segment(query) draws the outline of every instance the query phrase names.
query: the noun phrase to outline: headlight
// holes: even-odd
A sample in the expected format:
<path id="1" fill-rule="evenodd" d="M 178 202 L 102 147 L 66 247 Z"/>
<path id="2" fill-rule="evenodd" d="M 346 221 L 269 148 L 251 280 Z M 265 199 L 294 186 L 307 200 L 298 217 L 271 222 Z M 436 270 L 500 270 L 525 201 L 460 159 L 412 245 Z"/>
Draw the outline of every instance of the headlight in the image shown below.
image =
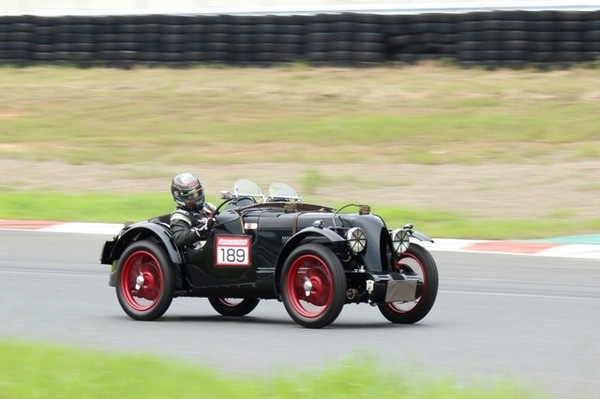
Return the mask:
<path id="1" fill-rule="evenodd" d="M 404 229 L 396 229 L 391 232 L 391 237 L 394 251 L 398 254 L 405 252 L 408 248 L 410 243 L 410 236 L 408 232 Z"/>
<path id="2" fill-rule="evenodd" d="M 347 231 L 346 235 L 346 239 L 348 242 L 351 251 L 355 253 L 359 253 L 365 249 L 366 245 L 366 237 L 364 232 L 361 228 L 353 227 Z"/>

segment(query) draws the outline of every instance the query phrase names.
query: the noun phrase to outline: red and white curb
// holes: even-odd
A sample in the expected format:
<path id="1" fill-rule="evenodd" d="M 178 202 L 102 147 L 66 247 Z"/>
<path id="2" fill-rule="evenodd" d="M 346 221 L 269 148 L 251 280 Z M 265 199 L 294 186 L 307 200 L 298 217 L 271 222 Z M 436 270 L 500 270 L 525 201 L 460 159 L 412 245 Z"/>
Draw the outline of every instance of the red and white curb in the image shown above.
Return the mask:
<path id="1" fill-rule="evenodd" d="M 122 224 L 93 223 L 75 222 L 64 222 L 42 221 L 12 220 L 0 219 L 0 230 L 6 230 L 35 231 L 42 232 L 65 233 L 96 234 L 100 235 L 104 234 L 111 235 L 116 235 L 124 225 Z"/>
<path id="2" fill-rule="evenodd" d="M 527 241 L 466 240 L 450 239 L 434 239 L 435 243 L 423 243 L 431 251 L 486 253 L 525 255 L 556 257 L 600 259 L 600 244 L 569 244 Z M 113 236 L 117 234 L 123 226 L 123 224 L 68 222 L 13 220 L 0 219 L 0 230 L 29 231 L 60 233 L 91 234 Z"/>
<path id="3" fill-rule="evenodd" d="M 539 256 L 554 257 L 579 258 L 600 259 L 600 245 L 596 244 L 574 244 L 525 241 L 500 240 L 502 241 L 486 240 L 466 240 L 444 239 L 434 239 L 435 243 L 427 246 L 428 250 L 439 251 L 506 254 Z"/>

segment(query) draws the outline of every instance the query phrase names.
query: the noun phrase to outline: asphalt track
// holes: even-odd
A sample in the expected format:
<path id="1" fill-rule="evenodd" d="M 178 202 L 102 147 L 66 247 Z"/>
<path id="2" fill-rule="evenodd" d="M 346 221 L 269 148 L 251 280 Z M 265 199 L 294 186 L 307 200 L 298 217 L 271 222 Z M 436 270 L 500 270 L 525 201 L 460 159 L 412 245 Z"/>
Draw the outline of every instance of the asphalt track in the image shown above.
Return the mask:
<path id="1" fill-rule="evenodd" d="M 103 242 L 112 236 L 111 225 L 104 225 L 105 230 L 93 232 L 78 224 L 79 232 L 56 232 L 57 226 L 21 225 L 17 230 L 0 230 L 0 336 L 39 340 L 122 353 L 150 353 L 214 367 L 225 373 L 259 375 L 278 373 L 290 374 L 344 361 L 361 362 L 368 368 L 370 359 L 405 376 L 429 379 L 452 374 L 460 382 L 482 384 L 509 379 L 527 387 L 538 388 L 562 398 L 596 398 L 600 388 L 600 264 L 595 256 L 597 245 L 570 255 L 547 254 L 540 256 L 532 255 L 530 249 L 511 254 L 477 249 L 458 250 L 443 239 L 430 247 L 440 271 L 440 292 L 432 312 L 418 324 L 406 326 L 389 324 L 375 308 L 365 305 L 347 305 L 333 325 L 320 331 L 300 328 L 289 318 L 281 303 L 265 300 L 247 318 L 235 319 L 218 316 L 204 299 L 177 298 L 163 319 L 155 322 L 137 322 L 128 318 L 119 307 L 113 289 L 108 286 L 108 266 L 99 264 L 98 259 Z"/>

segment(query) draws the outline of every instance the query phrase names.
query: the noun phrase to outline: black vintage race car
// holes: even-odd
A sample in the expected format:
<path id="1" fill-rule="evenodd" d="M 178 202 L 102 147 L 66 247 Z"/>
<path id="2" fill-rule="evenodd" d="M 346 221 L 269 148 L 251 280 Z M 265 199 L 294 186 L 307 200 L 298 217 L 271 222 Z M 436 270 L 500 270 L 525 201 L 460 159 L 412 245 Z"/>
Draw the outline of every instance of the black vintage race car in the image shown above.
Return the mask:
<path id="1" fill-rule="evenodd" d="M 262 299 L 275 299 L 283 302 L 288 313 L 295 322 L 307 328 L 319 328 L 327 326 L 337 318 L 345 304 L 366 303 L 377 306 L 384 317 L 393 323 L 415 323 L 427 315 L 435 301 L 438 288 L 438 274 L 436 264 L 429 252 L 415 241 L 432 241 L 428 236 L 413 229 L 411 224 L 390 231 L 382 218 L 372 213 L 369 206 L 351 204 L 338 209 L 303 202 L 291 187 L 280 183 L 271 184 L 267 195 L 251 180 L 240 180 L 235 183 L 233 191 L 221 192 L 223 201 L 214 214 L 214 224 L 207 240 L 181 251 L 171 240 L 168 214 L 125 226 L 114 239 L 104 244 L 100 263 L 112 265 L 109 284 L 115 287 L 118 300 L 124 311 L 135 320 L 155 320 L 166 312 L 174 297 L 207 297 L 213 308 L 222 315 L 241 317 L 251 312 Z M 349 209 L 355 213 L 342 212 Z"/>

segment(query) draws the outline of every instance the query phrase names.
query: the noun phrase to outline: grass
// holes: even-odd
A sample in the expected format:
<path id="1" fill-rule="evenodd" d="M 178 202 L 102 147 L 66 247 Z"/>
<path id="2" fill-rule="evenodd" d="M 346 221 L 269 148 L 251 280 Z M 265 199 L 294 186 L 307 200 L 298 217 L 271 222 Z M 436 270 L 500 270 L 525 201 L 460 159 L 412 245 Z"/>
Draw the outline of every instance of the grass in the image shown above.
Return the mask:
<path id="1" fill-rule="evenodd" d="M 450 377 L 417 377 L 411 372 L 409 378 L 381 369 L 374 360 L 348 361 L 335 365 L 329 365 L 320 370 L 284 372 L 279 372 L 273 376 L 225 375 L 210 369 L 182 362 L 162 359 L 148 355 L 119 355 L 100 352 L 62 347 L 48 344 L 28 343 L 4 339 L 0 343 L 0 394 L 3 399 L 22 398 L 72 398 L 87 399 L 117 397 L 150 399 L 155 398 L 238 398 L 247 399 L 316 397 L 339 398 L 359 398 L 466 399 L 471 398 L 502 399 L 507 398 L 522 399 L 547 397 L 508 382 L 498 381 L 485 386 L 467 386 L 457 383 Z"/>
<path id="2" fill-rule="evenodd" d="M 283 157 L 308 162 L 331 163 L 348 160 L 377 161 L 433 162 L 422 155 L 442 150 L 447 154 L 442 162 L 484 162 L 504 160 L 507 155 L 493 149 L 511 147 L 511 159 L 525 162 L 538 157 L 540 145 L 550 153 L 572 146 L 597 143 L 600 128 L 598 92 L 594 89 L 600 86 L 600 75 L 596 69 L 580 69 L 542 73 L 534 71 L 503 71 L 494 73 L 434 66 L 421 66 L 411 68 L 333 69 L 286 67 L 267 69 L 208 68 L 115 70 L 111 69 L 93 69 L 79 70 L 59 67 L 3 68 L 0 77 L 0 157 L 36 160 L 55 160 L 77 164 L 86 162 L 121 163 L 158 161 L 170 163 L 196 156 L 201 148 L 203 162 L 238 162 L 240 157 L 255 157 L 259 152 L 263 161 L 280 161 Z M 286 151 L 265 151 L 265 143 L 278 143 Z M 598 153 L 581 151 L 579 157 L 594 157 Z M 365 151 L 365 146 L 371 147 L 376 151 Z"/>
<path id="3" fill-rule="evenodd" d="M 71 194 L 57 193 L 42 194 L 31 191 L 18 191 L 16 192 L 0 193 L 0 201 L 3 218 L 28 220 L 33 219 L 72 222 L 122 223 L 126 221 L 141 221 L 153 216 L 169 213 L 175 208 L 169 193 L 144 193 L 122 194 L 90 193 Z M 504 218 L 476 220 L 463 213 L 427 209 L 417 210 L 399 207 L 382 206 L 373 208 L 373 212 L 383 217 L 389 227 L 399 227 L 409 222 L 414 224 L 416 229 L 424 232 L 432 237 L 455 238 L 519 239 L 547 238 L 575 234 L 585 234 L 600 230 L 600 218 L 588 220 L 575 227 L 570 221 L 571 212 L 567 210 L 557 210 L 546 218 L 529 220 Z M 339 208 L 346 203 L 333 204 Z M 207 198 L 217 204 L 217 199 Z"/>
<path id="4" fill-rule="evenodd" d="M 166 166 L 210 165 L 219 171 L 233 165 L 294 163 L 305 166 L 305 173 L 296 183 L 305 200 L 319 202 L 318 187 L 342 180 L 357 191 L 374 182 L 398 186 L 383 175 L 353 177 L 351 169 L 337 177 L 336 164 L 347 163 L 377 166 L 377 171 L 409 164 L 432 165 L 532 164 L 594 160 L 600 155 L 600 74 L 598 68 L 586 66 L 556 71 L 467 69 L 437 64 L 423 64 L 418 66 L 363 68 L 314 68 L 297 65 L 263 69 L 198 67 L 184 69 L 144 68 L 129 70 L 102 68 L 78 69 L 67 67 L 0 68 L 0 160 L 28 163 L 53 162 L 97 168 L 120 166 L 125 179 L 162 176 Z M 117 222 L 141 219 L 171 210 L 171 201 L 161 193 L 125 192 L 121 195 L 103 194 L 101 188 L 91 193 L 77 187 L 57 189 L 51 180 L 26 184 L 33 179 L 24 172 L 22 176 L 4 176 L 0 181 L 0 218 L 15 218 Z M 393 226 L 411 221 L 418 227 L 423 225 L 431 236 L 470 238 L 526 238 L 594 232 L 600 222 L 597 218 L 550 208 L 546 216 L 513 220 L 494 214 L 485 218 L 470 211 L 452 212 L 442 209 L 407 209 L 371 204 Z M 580 192 L 592 195 L 598 188 L 592 184 L 582 184 Z"/>
<path id="5" fill-rule="evenodd" d="M 174 206 L 170 193 L 156 194 L 136 194 L 124 195 L 97 193 L 65 194 L 61 193 L 41 194 L 31 191 L 17 192 L 0 194 L 0 202 L 3 206 L 2 213 L 12 219 L 21 219 L 26 220 L 34 218 L 39 220 L 100 222 L 115 223 L 144 220 L 152 216 L 173 212 Z M 28 203 L 27 208 L 22 205 Z"/>

